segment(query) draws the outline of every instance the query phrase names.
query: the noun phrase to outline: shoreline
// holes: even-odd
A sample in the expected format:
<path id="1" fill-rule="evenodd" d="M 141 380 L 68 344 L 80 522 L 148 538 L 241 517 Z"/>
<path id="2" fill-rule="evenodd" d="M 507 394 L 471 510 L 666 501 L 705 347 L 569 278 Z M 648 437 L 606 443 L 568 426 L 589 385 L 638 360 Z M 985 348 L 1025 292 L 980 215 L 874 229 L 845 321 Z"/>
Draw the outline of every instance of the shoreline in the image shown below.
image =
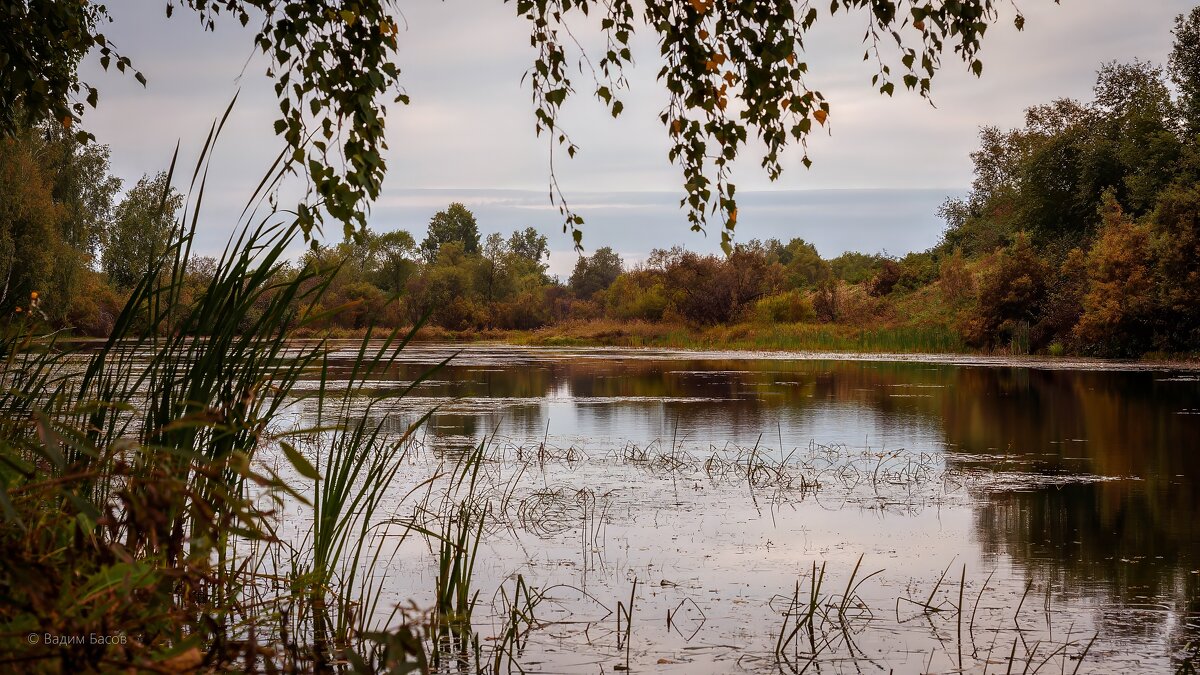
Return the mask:
<path id="1" fill-rule="evenodd" d="M 434 326 L 423 326 L 412 339 L 415 344 L 442 344 L 574 349 L 592 348 L 673 352 L 717 358 L 741 358 L 825 360 L 903 361 L 989 366 L 1020 366 L 1054 369 L 1153 369 L 1200 370 L 1200 354 L 1148 353 L 1140 357 L 1119 359 L 1069 353 L 1014 354 L 1006 350 L 979 350 L 952 341 L 948 328 L 877 327 L 865 328 L 833 324 L 738 324 L 695 329 L 685 325 L 632 322 L 570 322 L 533 330 L 491 329 L 456 331 Z M 301 331 L 293 339 L 297 341 L 331 340 L 335 342 L 362 340 L 368 330 L 335 328 L 322 331 Z M 61 341 L 82 344 L 102 344 L 107 338 L 82 336 L 66 338 Z M 377 328 L 374 335 L 381 338 L 393 329 Z M 402 334 L 412 329 L 403 326 Z"/>
<path id="2" fill-rule="evenodd" d="M 682 325 L 637 323 L 619 324 L 602 321 L 564 324 L 544 328 L 525 330 L 494 329 L 454 331 L 438 327 L 423 327 L 414 338 L 414 342 L 553 348 L 607 348 L 657 350 L 716 355 L 758 355 L 763 358 L 822 357 L 845 360 L 958 362 L 982 365 L 1013 365 L 1017 362 L 1034 366 L 1060 368 L 1110 366 L 1171 368 L 1200 371 L 1200 354 L 1149 353 L 1135 358 L 1110 358 L 1071 353 L 1014 354 L 1006 350 L 980 350 L 956 344 L 953 349 L 928 349 L 949 333 L 944 329 L 920 329 L 888 327 L 862 328 L 824 324 L 780 324 L 769 326 L 742 324 L 694 329 Z M 306 334 L 305 339 L 356 340 L 365 336 L 365 329 Z"/>

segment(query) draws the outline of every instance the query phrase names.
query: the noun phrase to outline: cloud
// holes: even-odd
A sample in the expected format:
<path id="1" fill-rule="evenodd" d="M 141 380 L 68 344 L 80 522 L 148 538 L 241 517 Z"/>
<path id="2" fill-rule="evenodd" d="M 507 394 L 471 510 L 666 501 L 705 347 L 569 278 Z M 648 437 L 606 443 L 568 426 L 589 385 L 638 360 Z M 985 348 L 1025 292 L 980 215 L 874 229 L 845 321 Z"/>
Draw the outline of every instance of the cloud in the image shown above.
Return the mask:
<path id="1" fill-rule="evenodd" d="M 814 168 L 802 170 L 799 150 L 786 154 L 787 171 L 777 184 L 766 180 L 750 148 L 734 170 L 743 198 L 738 236 L 773 236 L 801 232 L 828 254 L 847 248 L 903 251 L 932 244 L 941 228 L 931 211 L 946 193 L 968 186 L 978 126 L 1020 124 L 1023 108 L 1061 96 L 1088 98 L 1098 65 L 1108 60 L 1166 60 L 1173 16 L 1190 9 L 1191 0 L 1093 0 L 1062 3 L 1032 0 L 1021 5 L 1029 21 L 1023 34 L 1015 31 L 1010 10 L 988 34 L 983 49 L 984 76 L 977 80 L 949 55 L 934 85 L 934 107 L 911 94 L 882 97 L 869 84 L 875 65 L 863 61 L 861 16 L 823 17 L 807 41 L 812 87 L 821 89 L 832 102 L 831 134 L 815 133 L 808 145 Z M 548 204 L 549 139 L 534 136 L 529 90 L 520 81 L 533 59 L 525 23 L 511 3 L 449 0 L 404 6 L 407 27 L 399 54 L 404 86 L 414 103 L 388 108 L 390 176 L 371 216 L 378 226 L 420 228 L 450 191 L 475 191 L 475 206 L 503 229 L 534 224 L 550 235 L 552 248 L 569 252 L 571 243 Z M 185 10 L 170 20 L 138 3 L 119 3 L 106 34 L 148 74 L 148 89 L 87 64 L 83 77 L 102 86 L 101 109 L 88 113 L 85 124 L 112 147 L 115 170 L 129 180 L 164 167 L 178 139 L 184 160 L 192 160 L 210 124 L 240 87 L 241 95 L 210 171 L 206 199 L 210 213 L 201 232 L 200 249 L 215 250 L 224 242 L 244 201 L 281 146 L 270 130 L 276 109 L 261 57 L 252 57 L 251 32 L 227 20 L 207 34 Z M 635 40 L 636 58 L 621 120 L 613 120 L 588 94 L 585 75 L 576 75 L 578 94 L 565 107 L 563 121 L 582 151 L 574 161 L 560 156 L 554 165 L 565 194 L 589 219 L 586 243 L 635 253 L 663 243 L 715 249 L 716 232 L 704 240 L 689 231 L 677 205 L 682 179 L 666 157 L 668 143 L 657 117 L 667 99 L 655 77 L 659 64 L 654 38 L 647 31 Z M 584 43 L 595 33 L 575 25 Z"/>

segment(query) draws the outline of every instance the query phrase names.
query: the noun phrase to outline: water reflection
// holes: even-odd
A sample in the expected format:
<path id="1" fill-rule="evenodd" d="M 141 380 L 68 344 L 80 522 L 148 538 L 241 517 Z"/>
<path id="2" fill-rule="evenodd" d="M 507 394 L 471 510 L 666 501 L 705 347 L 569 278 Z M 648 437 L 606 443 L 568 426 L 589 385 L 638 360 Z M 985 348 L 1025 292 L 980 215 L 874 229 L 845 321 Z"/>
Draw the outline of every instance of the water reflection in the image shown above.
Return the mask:
<path id="1" fill-rule="evenodd" d="M 999 468 L 1029 478 L 973 490 L 970 509 L 980 557 L 1005 557 L 1039 583 L 1049 582 L 1057 594 L 1085 600 L 1097 607 L 1106 630 L 1124 640 L 1165 639 L 1171 653 L 1184 652 L 1200 635 L 1200 382 L 1194 372 L 1165 369 L 1119 370 L 1046 368 L 1010 363 L 989 364 L 752 358 L 629 351 L 547 350 L 488 347 L 468 349 L 394 407 L 415 415 L 437 405 L 428 433 L 454 446 L 493 433 L 519 440 L 548 440 L 595 450 L 656 441 L 698 449 L 730 443 L 790 448 L 814 442 L 941 452 L 948 468 Z M 415 348 L 378 387 L 385 392 L 417 378 L 447 353 L 443 346 Z"/>

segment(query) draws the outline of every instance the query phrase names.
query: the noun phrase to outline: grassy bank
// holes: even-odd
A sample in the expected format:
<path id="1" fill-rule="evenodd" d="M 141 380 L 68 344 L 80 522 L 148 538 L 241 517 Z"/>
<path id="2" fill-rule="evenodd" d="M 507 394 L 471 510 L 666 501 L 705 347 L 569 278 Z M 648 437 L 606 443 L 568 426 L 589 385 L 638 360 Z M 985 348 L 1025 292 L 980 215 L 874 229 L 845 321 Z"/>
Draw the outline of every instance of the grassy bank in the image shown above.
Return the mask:
<path id="1" fill-rule="evenodd" d="M 498 343 L 529 346 L 570 347 L 614 347 L 752 351 L 810 351 L 864 353 L 979 353 L 969 347 L 951 330 L 941 327 L 894 327 L 860 328 L 846 325 L 794 323 L 766 324 L 747 323 L 696 328 L 685 324 L 632 321 L 574 321 L 532 330 L 514 330 L 494 329 L 456 331 L 434 326 L 423 326 L 417 333 L 417 340 L 471 343 Z M 361 339 L 365 331 L 342 329 L 322 334 L 335 339 Z"/>
<path id="2" fill-rule="evenodd" d="M 604 346 L 655 347 L 700 350 L 807 351 L 902 353 L 962 353 L 970 350 L 952 331 L 939 327 L 857 328 L 843 325 L 792 323 L 770 324 L 741 324 L 696 328 L 677 324 L 623 323 L 598 321 L 573 323 L 540 330 L 519 332 L 505 337 L 515 344 L 555 346 Z"/>

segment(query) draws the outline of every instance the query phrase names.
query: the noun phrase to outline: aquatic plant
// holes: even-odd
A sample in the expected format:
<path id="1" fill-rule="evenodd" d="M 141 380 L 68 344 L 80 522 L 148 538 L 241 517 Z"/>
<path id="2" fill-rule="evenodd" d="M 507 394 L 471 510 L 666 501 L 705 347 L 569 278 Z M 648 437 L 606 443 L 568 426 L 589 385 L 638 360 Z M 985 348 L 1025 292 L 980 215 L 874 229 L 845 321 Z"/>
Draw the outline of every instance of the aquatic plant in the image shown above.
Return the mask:
<path id="1" fill-rule="evenodd" d="M 385 648 L 368 656 L 382 663 L 424 663 L 413 626 L 377 623 L 377 580 L 357 578 L 381 495 L 388 491 L 407 438 L 386 440 L 363 419 L 347 425 L 350 400 L 358 401 L 363 380 L 393 359 L 408 339 L 390 334 L 372 354 L 364 341 L 350 384 L 338 397 L 325 386 L 326 342 L 294 343 L 290 337 L 328 312 L 320 304 L 332 274 L 309 267 L 292 269 L 285 256 L 303 234 L 295 219 L 273 211 L 258 217 L 256 209 L 281 176 L 280 161 L 249 199 L 240 232 L 232 238 L 202 291 L 190 303 L 182 300 L 213 147 L 228 113 L 212 126 L 191 177 L 190 202 L 169 246 L 137 284 L 107 340 L 97 347 L 64 344 L 31 317 L 5 325 L 0 337 L 0 501 L 5 525 L 0 534 L 0 663 L 32 671 L 65 672 L 120 668 L 178 671 L 199 668 L 321 670 L 382 642 Z M 317 389 L 306 393 L 325 405 L 341 406 L 336 421 L 316 429 L 281 429 L 301 379 L 320 373 Z M 278 535 L 281 511 L 313 507 L 312 529 L 300 548 Z M 303 449 L 326 454 L 321 472 Z M 285 459 L 287 469 L 269 466 L 271 455 Z M 311 482 L 311 491 L 295 483 L 294 475 Z"/>

